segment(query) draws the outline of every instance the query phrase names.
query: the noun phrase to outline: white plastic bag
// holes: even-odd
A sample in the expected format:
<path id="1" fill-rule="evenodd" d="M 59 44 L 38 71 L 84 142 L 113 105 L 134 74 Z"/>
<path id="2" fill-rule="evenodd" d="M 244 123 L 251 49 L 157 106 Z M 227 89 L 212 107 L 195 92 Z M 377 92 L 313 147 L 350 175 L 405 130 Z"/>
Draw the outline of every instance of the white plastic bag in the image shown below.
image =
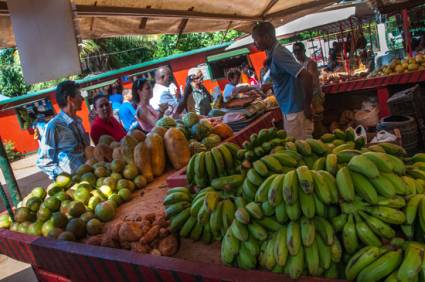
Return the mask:
<path id="1" fill-rule="evenodd" d="M 377 132 L 377 134 L 373 139 L 371 142 L 372 143 L 391 142 L 395 142 L 397 139 L 397 137 L 395 135 L 388 132 L 384 130 L 380 130 L 382 131 Z"/>
<path id="2" fill-rule="evenodd" d="M 356 141 L 358 138 L 364 138 L 367 144 L 367 134 L 366 129 L 361 125 L 359 125 L 354 129 L 356 137 L 355 136 Z"/>

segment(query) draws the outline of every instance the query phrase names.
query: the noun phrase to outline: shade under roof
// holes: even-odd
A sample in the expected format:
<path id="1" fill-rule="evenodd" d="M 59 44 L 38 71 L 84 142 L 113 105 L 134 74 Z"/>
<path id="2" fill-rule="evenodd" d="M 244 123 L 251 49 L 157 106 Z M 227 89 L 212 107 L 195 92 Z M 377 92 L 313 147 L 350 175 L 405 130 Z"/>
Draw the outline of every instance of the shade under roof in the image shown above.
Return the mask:
<path id="1" fill-rule="evenodd" d="M 128 34 L 174 34 L 194 32 L 210 32 L 231 29 L 235 29 L 248 32 L 256 21 L 269 20 L 276 24 L 280 24 L 319 10 L 331 4 L 338 2 L 339 0 L 233 0 L 146 0 L 142 1 L 126 0 L 74 0 L 77 21 L 79 28 L 80 35 L 83 39 L 107 37 Z M 0 0 L 0 29 L 2 36 L 0 36 L 0 47 L 16 45 L 5 0 Z"/>

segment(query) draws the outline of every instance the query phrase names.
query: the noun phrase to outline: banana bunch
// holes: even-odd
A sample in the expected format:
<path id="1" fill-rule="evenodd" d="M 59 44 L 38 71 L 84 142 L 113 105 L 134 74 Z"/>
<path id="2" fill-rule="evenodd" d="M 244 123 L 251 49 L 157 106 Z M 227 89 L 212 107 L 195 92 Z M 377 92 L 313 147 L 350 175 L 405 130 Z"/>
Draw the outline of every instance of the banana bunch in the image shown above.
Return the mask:
<path id="1" fill-rule="evenodd" d="M 316 215 L 326 217 L 328 213 L 333 210 L 332 204 L 337 204 L 339 197 L 335 178 L 332 174 L 326 171 L 317 171 L 311 170 L 306 166 L 301 166 L 284 174 L 272 174 L 263 181 L 256 191 L 254 195 L 248 194 L 250 199 L 274 209 L 276 218 L 281 224 L 285 223 L 289 220 L 296 221 L 302 216 L 312 218 Z M 242 196 L 248 195 L 245 184 L 242 189 Z M 249 181 L 249 173 L 245 182 Z"/>
<path id="2" fill-rule="evenodd" d="M 425 232 L 425 194 L 415 194 L 417 195 L 412 195 L 408 197 L 406 206 L 404 208 L 404 212 L 406 216 L 406 220 L 405 224 L 401 226 L 401 230 L 408 239 L 413 239 L 415 236 L 415 231 L 420 228 L 422 232 Z"/>
<path id="3" fill-rule="evenodd" d="M 414 242 L 406 242 L 402 248 L 398 248 L 393 246 L 378 247 L 374 246 L 368 246 L 361 249 L 352 256 L 348 262 L 345 271 L 346 280 L 367 281 L 382 281 L 384 280 L 389 282 L 406 281 L 425 281 L 424 255 L 425 251 L 425 247 L 421 244 Z"/>
<path id="4" fill-rule="evenodd" d="M 238 156 L 241 161 L 253 162 L 268 154 L 276 149 L 281 148 L 285 145 L 286 141 L 291 141 L 295 140 L 291 137 L 287 137 L 286 130 L 279 130 L 273 127 L 268 129 L 261 129 L 258 133 L 254 133 L 250 135 L 249 140 L 245 141 L 242 145 L 243 149 L 238 151 Z"/>
<path id="5" fill-rule="evenodd" d="M 281 153 L 276 153 L 265 156 L 249 165 L 249 166 L 253 166 L 247 171 L 246 177 L 243 183 L 242 190 L 242 194 L 244 198 L 248 201 L 253 201 L 258 190 L 261 185 L 272 175 L 279 173 L 284 173 L 294 169 L 297 165 L 298 161 L 301 157 L 297 152 L 286 151 Z"/>
<path id="6" fill-rule="evenodd" d="M 279 272 L 287 274 L 293 279 L 299 278 L 303 273 L 307 273 L 312 276 L 324 276 L 328 278 L 337 278 L 338 276 L 336 264 L 340 262 L 342 257 L 342 247 L 335 235 L 332 226 L 326 219 L 319 217 L 312 219 L 308 219 L 304 217 L 297 221 L 292 221 L 287 226 L 283 226 L 274 233 L 270 235 L 268 240 L 263 241 L 260 247 L 260 252 L 258 258 L 259 265 L 263 268 L 275 272 Z"/>
<path id="7" fill-rule="evenodd" d="M 323 134 L 320 138 L 321 141 L 328 145 L 330 145 L 331 148 L 335 148 L 341 145 L 346 144 L 350 144 L 350 149 L 355 149 L 353 148 L 361 149 L 366 144 L 366 140 L 362 137 L 357 137 L 353 128 L 350 127 L 343 131 L 340 129 L 336 129 L 332 132 L 334 133 L 329 133 Z"/>
<path id="8" fill-rule="evenodd" d="M 405 212 L 399 210 L 407 205 L 403 197 L 397 196 L 393 198 L 387 198 L 379 197 L 375 206 L 356 198 L 353 202 L 340 204 L 342 213 L 332 218 L 331 221 L 335 231 L 342 233 L 342 240 L 345 251 L 349 254 L 356 252 L 362 245 L 375 246 L 381 246 L 383 240 L 390 240 L 396 236 L 396 227 L 405 224 L 406 220 Z"/>
<path id="9" fill-rule="evenodd" d="M 204 188 L 210 185 L 211 181 L 216 178 L 222 177 L 238 173 L 239 162 L 237 158 L 237 153 L 239 149 L 238 145 L 228 142 L 227 142 L 211 149 L 211 151 L 203 152 L 198 153 L 192 156 L 187 166 L 186 172 L 186 176 L 189 184 L 198 186 L 200 188 Z"/>

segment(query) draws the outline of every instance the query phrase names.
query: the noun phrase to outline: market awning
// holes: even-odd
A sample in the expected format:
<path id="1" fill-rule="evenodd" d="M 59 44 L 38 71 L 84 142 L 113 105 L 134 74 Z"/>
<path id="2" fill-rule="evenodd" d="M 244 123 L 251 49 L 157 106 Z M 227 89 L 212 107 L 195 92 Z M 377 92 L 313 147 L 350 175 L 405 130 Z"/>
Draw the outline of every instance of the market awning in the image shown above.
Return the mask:
<path id="1" fill-rule="evenodd" d="M 76 20 L 79 27 L 80 36 L 84 39 L 106 37 L 127 34 L 177 34 L 193 32 L 208 32 L 233 29 L 249 32 L 253 24 L 258 21 L 268 20 L 277 24 L 290 21 L 301 16 L 314 12 L 340 0 L 258 0 L 254 1 L 238 0 L 196 0 L 146 0 L 142 1 L 120 0 L 74 0 Z M 0 39 L 0 47 L 16 45 L 7 8 L 6 0 L 0 0 L 0 30 L 2 35 Z"/>
<path id="2" fill-rule="evenodd" d="M 276 34 L 278 38 L 286 38 L 300 32 L 314 29 L 319 30 L 323 27 L 340 22 L 345 21 L 351 18 L 355 21 L 355 17 L 365 17 L 373 15 L 373 12 L 364 4 L 337 9 L 330 9 L 320 12 L 304 16 L 276 28 Z M 235 41 L 225 49 L 229 50 L 246 46 L 253 43 L 252 35 L 250 35 Z M 339 26 L 337 26 L 338 30 Z"/>
<path id="3" fill-rule="evenodd" d="M 218 61 L 224 59 L 241 55 L 244 55 L 250 53 L 249 49 L 247 48 L 241 48 L 243 49 L 239 49 L 231 51 L 218 54 L 209 56 L 207 57 L 207 61 L 210 62 Z"/>

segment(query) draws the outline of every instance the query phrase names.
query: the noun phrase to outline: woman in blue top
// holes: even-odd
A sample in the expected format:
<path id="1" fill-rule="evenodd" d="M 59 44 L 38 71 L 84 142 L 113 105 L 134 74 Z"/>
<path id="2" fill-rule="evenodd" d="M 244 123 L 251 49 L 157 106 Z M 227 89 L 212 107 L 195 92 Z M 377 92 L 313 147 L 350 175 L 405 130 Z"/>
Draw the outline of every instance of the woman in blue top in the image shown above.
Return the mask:
<path id="1" fill-rule="evenodd" d="M 120 120 L 123 125 L 124 129 L 128 132 L 130 131 L 138 125 L 137 123 L 136 116 L 136 110 L 132 102 L 133 97 L 132 94 L 132 90 L 128 89 L 124 89 L 123 92 L 123 97 L 124 101 L 123 102 L 119 108 L 119 116 Z"/>
<path id="2" fill-rule="evenodd" d="M 223 94 L 224 102 L 228 102 L 237 96 L 238 94 L 248 92 L 257 89 L 256 87 L 248 86 L 236 86 L 240 83 L 241 77 L 241 72 L 238 68 L 233 68 L 229 70 L 227 74 L 227 79 L 230 81 L 225 86 Z"/>
<path id="3" fill-rule="evenodd" d="M 119 85 L 114 85 L 110 88 L 109 93 L 110 91 L 109 97 L 109 101 L 111 102 L 114 113 L 118 112 L 119 108 L 123 102 L 122 89 Z"/>

